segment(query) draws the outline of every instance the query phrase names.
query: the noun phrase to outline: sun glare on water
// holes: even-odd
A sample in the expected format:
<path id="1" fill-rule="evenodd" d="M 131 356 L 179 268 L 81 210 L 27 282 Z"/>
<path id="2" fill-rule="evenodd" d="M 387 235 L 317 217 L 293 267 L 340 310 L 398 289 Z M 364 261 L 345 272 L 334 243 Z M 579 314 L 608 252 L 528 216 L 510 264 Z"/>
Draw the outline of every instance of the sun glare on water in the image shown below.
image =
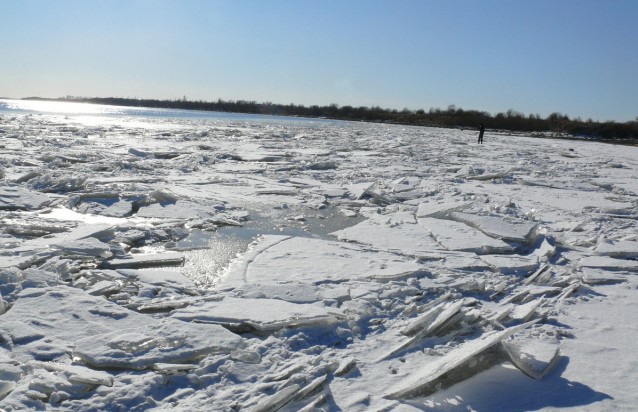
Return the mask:
<path id="1" fill-rule="evenodd" d="M 50 101 L 28 100 L 0 100 L 0 105 L 9 110 L 28 111 L 43 113 L 68 114 L 85 114 L 90 115 L 109 114 L 118 111 L 106 106 L 83 103 Z"/>

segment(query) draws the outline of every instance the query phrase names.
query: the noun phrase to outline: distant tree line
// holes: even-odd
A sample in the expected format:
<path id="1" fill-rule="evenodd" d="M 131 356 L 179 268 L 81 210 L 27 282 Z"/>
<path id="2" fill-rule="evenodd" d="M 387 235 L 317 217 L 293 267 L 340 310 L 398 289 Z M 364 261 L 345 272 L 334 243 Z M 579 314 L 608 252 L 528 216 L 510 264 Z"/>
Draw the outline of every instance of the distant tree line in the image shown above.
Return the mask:
<path id="1" fill-rule="evenodd" d="M 566 115 L 559 113 L 553 113 L 544 118 L 537 114 L 525 114 L 512 110 L 494 115 L 484 111 L 467 110 L 451 105 L 445 109 L 433 108 L 428 111 L 403 109 L 404 110 L 386 109 L 377 106 L 367 107 L 340 106 L 336 104 L 325 106 L 314 105 L 310 106 L 291 104 L 285 105 L 272 103 L 240 100 L 194 101 L 185 99 L 163 100 L 108 97 L 104 98 L 88 98 L 68 96 L 57 100 L 68 100 L 98 104 L 158 108 L 195 110 L 290 116 L 411 125 L 454 128 L 477 128 L 481 122 L 486 128 L 503 130 L 533 134 L 548 133 L 562 136 L 567 135 L 600 139 L 638 140 L 638 120 L 621 123 L 612 121 L 600 122 L 589 119 L 584 121 L 579 118 L 571 119 Z"/>

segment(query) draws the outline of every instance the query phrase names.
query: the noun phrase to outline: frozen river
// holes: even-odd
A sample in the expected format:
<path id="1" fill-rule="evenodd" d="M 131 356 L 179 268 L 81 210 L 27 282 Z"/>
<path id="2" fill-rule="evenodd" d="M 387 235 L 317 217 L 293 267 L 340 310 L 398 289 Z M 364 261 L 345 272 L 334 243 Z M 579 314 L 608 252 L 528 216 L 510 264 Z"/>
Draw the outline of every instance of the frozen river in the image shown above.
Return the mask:
<path id="1" fill-rule="evenodd" d="M 632 349 L 638 328 L 638 230 L 638 149 L 599 143 L 517 137 L 487 132 L 484 145 L 476 145 L 476 131 L 468 131 L 277 117 L 0 100 L 0 409 L 111 410 L 403 410 L 631 410 L 638 402 L 633 384 L 638 378 L 638 357 Z"/>

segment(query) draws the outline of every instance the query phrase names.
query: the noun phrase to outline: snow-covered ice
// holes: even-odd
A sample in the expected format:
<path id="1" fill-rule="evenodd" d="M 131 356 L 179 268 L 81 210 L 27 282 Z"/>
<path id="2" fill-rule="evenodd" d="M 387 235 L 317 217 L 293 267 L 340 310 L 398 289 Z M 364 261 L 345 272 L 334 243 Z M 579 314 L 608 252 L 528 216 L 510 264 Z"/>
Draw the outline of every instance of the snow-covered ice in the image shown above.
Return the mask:
<path id="1" fill-rule="evenodd" d="M 488 133 L 485 145 L 475 145 L 475 132 L 374 124 L 236 116 L 216 120 L 2 114 L 0 124 L 0 410 L 252 410 L 256 411 L 481 410 L 634 410 L 638 405 L 638 356 L 633 348 L 638 328 L 638 148 L 590 142 L 533 138 Z"/>

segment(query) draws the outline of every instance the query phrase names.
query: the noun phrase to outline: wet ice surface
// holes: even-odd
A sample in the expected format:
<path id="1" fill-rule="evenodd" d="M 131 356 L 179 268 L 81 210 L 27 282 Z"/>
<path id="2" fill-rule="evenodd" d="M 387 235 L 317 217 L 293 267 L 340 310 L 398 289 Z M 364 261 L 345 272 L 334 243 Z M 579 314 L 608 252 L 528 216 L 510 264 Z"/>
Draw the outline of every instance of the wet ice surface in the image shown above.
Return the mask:
<path id="1" fill-rule="evenodd" d="M 638 149 L 630 147 L 488 134 L 485 146 L 475 146 L 473 132 L 354 123 L 256 122 L 233 119 L 200 120 L 3 115 L 0 126 L 0 409 L 136 410 L 174 408 L 181 410 L 519 410 L 564 408 L 597 410 L 628 409 L 638 401 L 633 389 L 638 363 L 631 338 L 637 334 L 638 208 Z"/>

